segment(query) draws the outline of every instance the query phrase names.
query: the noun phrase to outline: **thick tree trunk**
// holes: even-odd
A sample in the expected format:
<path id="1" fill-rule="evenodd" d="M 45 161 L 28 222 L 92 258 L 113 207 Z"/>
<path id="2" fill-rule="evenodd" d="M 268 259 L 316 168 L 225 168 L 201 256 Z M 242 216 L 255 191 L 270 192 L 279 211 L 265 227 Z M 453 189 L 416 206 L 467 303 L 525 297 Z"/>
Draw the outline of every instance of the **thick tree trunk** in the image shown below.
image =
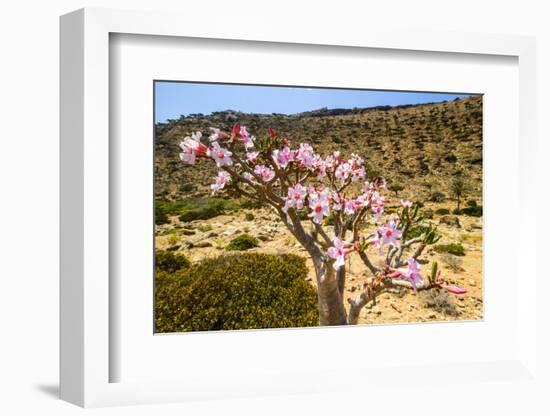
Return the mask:
<path id="1" fill-rule="evenodd" d="M 337 325 L 346 325 L 347 321 L 347 314 L 343 302 L 342 296 L 338 288 L 338 283 L 333 269 L 323 259 L 314 259 L 318 290 L 318 299 L 319 317 L 320 325 L 324 326 Z"/>

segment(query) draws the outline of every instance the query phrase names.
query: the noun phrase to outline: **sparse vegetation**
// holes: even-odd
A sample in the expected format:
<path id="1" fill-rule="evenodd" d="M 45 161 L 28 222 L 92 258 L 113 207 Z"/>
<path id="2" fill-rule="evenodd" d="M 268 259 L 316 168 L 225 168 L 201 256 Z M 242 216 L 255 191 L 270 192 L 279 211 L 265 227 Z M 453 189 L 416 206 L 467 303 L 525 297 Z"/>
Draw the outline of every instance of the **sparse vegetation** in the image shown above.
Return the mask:
<path id="1" fill-rule="evenodd" d="M 438 244 L 433 246 L 433 248 L 436 252 L 443 253 L 447 253 L 458 256 L 465 256 L 465 251 L 463 246 L 459 243 L 451 243 L 447 244 Z"/>
<path id="2" fill-rule="evenodd" d="M 447 253 L 443 253 L 442 258 L 443 263 L 454 272 L 458 272 L 463 270 L 462 267 L 462 259 L 458 256 L 453 254 Z"/>
<path id="3" fill-rule="evenodd" d="M 430 197 L 430 201 L 435 202 L 444 202 L 446 197 L 444 193 L 437 191 L 436 191 L 432 193 Z"/>
<path id="4" fill-rule="evenodd" d="M 451 192 L 454 197 L 455 197 L 457 204 L 456 210 L 460 213 L 460 206 L 461 200 L 464 195 L 466 191 L 467 186 L 466 183 L 462 177 L 456 177 L 451 183 Z"/>
<path id="5" fill-rule="evenodd" d="M 398 193 L 405 189 L 403 185 L 397 182 L 394 182 L 388 186 L 388 190 L 394 193 L 396 198 L 398 197 Z"/>
<path id="6" fill-rule="evenodd" d="M 440 208 L 435 211 L 435 213 L 438 215 L 448 215 L 450 214 L 450 210 L 446 208 Z"/>

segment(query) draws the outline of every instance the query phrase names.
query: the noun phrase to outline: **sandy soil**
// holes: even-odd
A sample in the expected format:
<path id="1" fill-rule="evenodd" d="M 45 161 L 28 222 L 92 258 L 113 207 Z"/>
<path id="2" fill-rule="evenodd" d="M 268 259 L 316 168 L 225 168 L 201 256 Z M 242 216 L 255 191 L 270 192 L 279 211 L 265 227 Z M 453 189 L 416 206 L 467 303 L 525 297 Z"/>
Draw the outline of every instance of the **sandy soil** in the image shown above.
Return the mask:
<path id="1" fill-rule="evenodd" d="M 442 236 L 439 244 L 461 242 L 465 249 L 467 255 L 459 257 L 460 270 L 452 270 L 445 258 L 449 255 L 442 255 L 428 248 L 420 258 L 429 261 L 421 266 L 421 272 L 428 273 L 432 261 L 437 261 L 442 268 L 442 276 L 447 280 L 467 289 L 468 293 L 462 296 L 448 295 L 444 311 L 427 306 L 428 292 L 423 290 L 416 295 L 409 290 L 381 293 L 375 305 L 368 305 L 361 311 L 360 324 L 379 324 L 455 320 L 476 320 L 483 319 L 482 242 L 482 218 L 459 216 L 460 227 L 439 224 L 440 216 L 436 215 L 429 221 L 439 225 L 438 229 Z M 260 246 L 249 251 L 277 254 L 291 253 L 307 257 L 307 253 L 294 239 L 274 214 L 267 210 L 241 210 L 235 214 L 218 216 L 209 220 L 181 223 L 174 217 L 172 223 L 157 227 L 156 245 L 157 249 L 175 249 L 185 254 L 192 262 L 227 253 L 224 248 L 232 238 L 244 232 L 256 236 L 260 241 Z M 345 298 L 355 296 L 369 275 L 358 256 L 352 255 L 349 261 Z M 307 280 L 316 285 L 315 278 L 311 262 L 308 258 L 309 275 Z M 382 260 L 374 249 L 370 249 L 369 255 L 374 262 L 379 264 Z M 431 204 L 430 208 L 453 208 L 448 204 Z M 244 218 L 247 213 L 252 213 L 255 219 L 248 221 Z"/>

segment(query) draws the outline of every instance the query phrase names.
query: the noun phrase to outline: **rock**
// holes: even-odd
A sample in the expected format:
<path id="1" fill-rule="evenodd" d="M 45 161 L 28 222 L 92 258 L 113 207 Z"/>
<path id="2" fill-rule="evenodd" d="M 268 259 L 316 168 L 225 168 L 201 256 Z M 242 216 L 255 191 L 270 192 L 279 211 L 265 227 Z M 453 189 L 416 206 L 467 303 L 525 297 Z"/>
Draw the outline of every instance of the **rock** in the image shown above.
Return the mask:
<path id="1" fill-rule="evenodd" d="M 208 234 L 207 237 L 208 238 L 213 238 L 218 237 L 218 233 L 214 232 L 212 232 Z"/>
<path id="2" fill-rule="evenodd" d="M 477 284 L 475 280 L 471 279 L 468 282 L 470 286 L 475 287 L 477 286 Z"/>
<path id="3" fill-rule="evenodd" d="M 460 228 L 461 227 L 458 216 L 449 215 L 445 215 L 440 218 L 440 224 L 445 224 L 449 226 L 454 227 Z"/>
<path id="4" fill-rule="evenodd" d="M 356 286 L 352 286 L 350 290 L 352 293 L 356 291 L 357 289 L 357 287 Z"/>
<path id="5" fill-rule="evenodd" d="M 256 237 L 260 240 L 266 242 L 266 241 L 270 241 L 273 239 L 268 235 L 264 234 L 260 234 Z"/>
<path id="6" fill-rule="evenodd" d="M 182 234 L 188 236 L 197 234 L 196 233 L 196 231 L 189 229 L 184 229 L 180 232 L 182 232 Z"/>
<path id="7" fill-rule="evenodd" d="M 187 241 L 183 242 L 183 244 L 186 248 L 191 249 L 194 247 L 194 243 L 190 241 Z"/>
<path id="8" fill-rule="evenodd" d="M 193 247 L 200 248 L 212 247 L 214 245 L 211 242 L 207 241 L 202 241 L 197 243 L 195 243 Z"/>
<path id="9" fill-rule="evenodd" d="M 433 313 L 429 315 L 428 314 L 428 319 L 436 319 L 437 317 L 438 316 L 434 313 Z"/>
<path id="10" fill-rule="evenodd" d="M 168 246 L 167 251 L 175 251 L 179 250 L 181 246 L 179 245 L 175 245 L 173 246 L 169 247 Z"/>

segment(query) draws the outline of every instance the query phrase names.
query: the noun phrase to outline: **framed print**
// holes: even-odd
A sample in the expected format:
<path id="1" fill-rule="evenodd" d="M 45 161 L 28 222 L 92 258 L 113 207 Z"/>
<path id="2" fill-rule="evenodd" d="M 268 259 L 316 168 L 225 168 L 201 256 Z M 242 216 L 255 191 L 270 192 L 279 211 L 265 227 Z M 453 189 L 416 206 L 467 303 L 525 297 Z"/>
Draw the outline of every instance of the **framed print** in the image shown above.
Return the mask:
<path id="1" fill-rule="evenodd" d="M 61 17 L 62 120 L 61 125 L 62 252 L 61 269 L 61 396 L 83 407 L 281 394 L 324 393 L 357 390 L 362 383 L 381 395 L 396 378 L 414 390 L 432 383 L 535 382 L 536 307 L 532 290 L 538 276 L 533 262 L 526 262 L 536 230 L 528 226 L 529 176 L 533 169 L 534 47 L 531 38 L 469 34 L 392 33 L 375 30 L 327 39 L 323 33 L 252 31 L 246 37 L 193 24 L 182 27 L 179 16 L 87 9 Z M 509 221 L 525 230 L 509 250 Z M 499 209 L 504 205 L 517 214 L 511 218 Z M 348 359 L 338 359 L 339 351 L 351 351 Z"/>

